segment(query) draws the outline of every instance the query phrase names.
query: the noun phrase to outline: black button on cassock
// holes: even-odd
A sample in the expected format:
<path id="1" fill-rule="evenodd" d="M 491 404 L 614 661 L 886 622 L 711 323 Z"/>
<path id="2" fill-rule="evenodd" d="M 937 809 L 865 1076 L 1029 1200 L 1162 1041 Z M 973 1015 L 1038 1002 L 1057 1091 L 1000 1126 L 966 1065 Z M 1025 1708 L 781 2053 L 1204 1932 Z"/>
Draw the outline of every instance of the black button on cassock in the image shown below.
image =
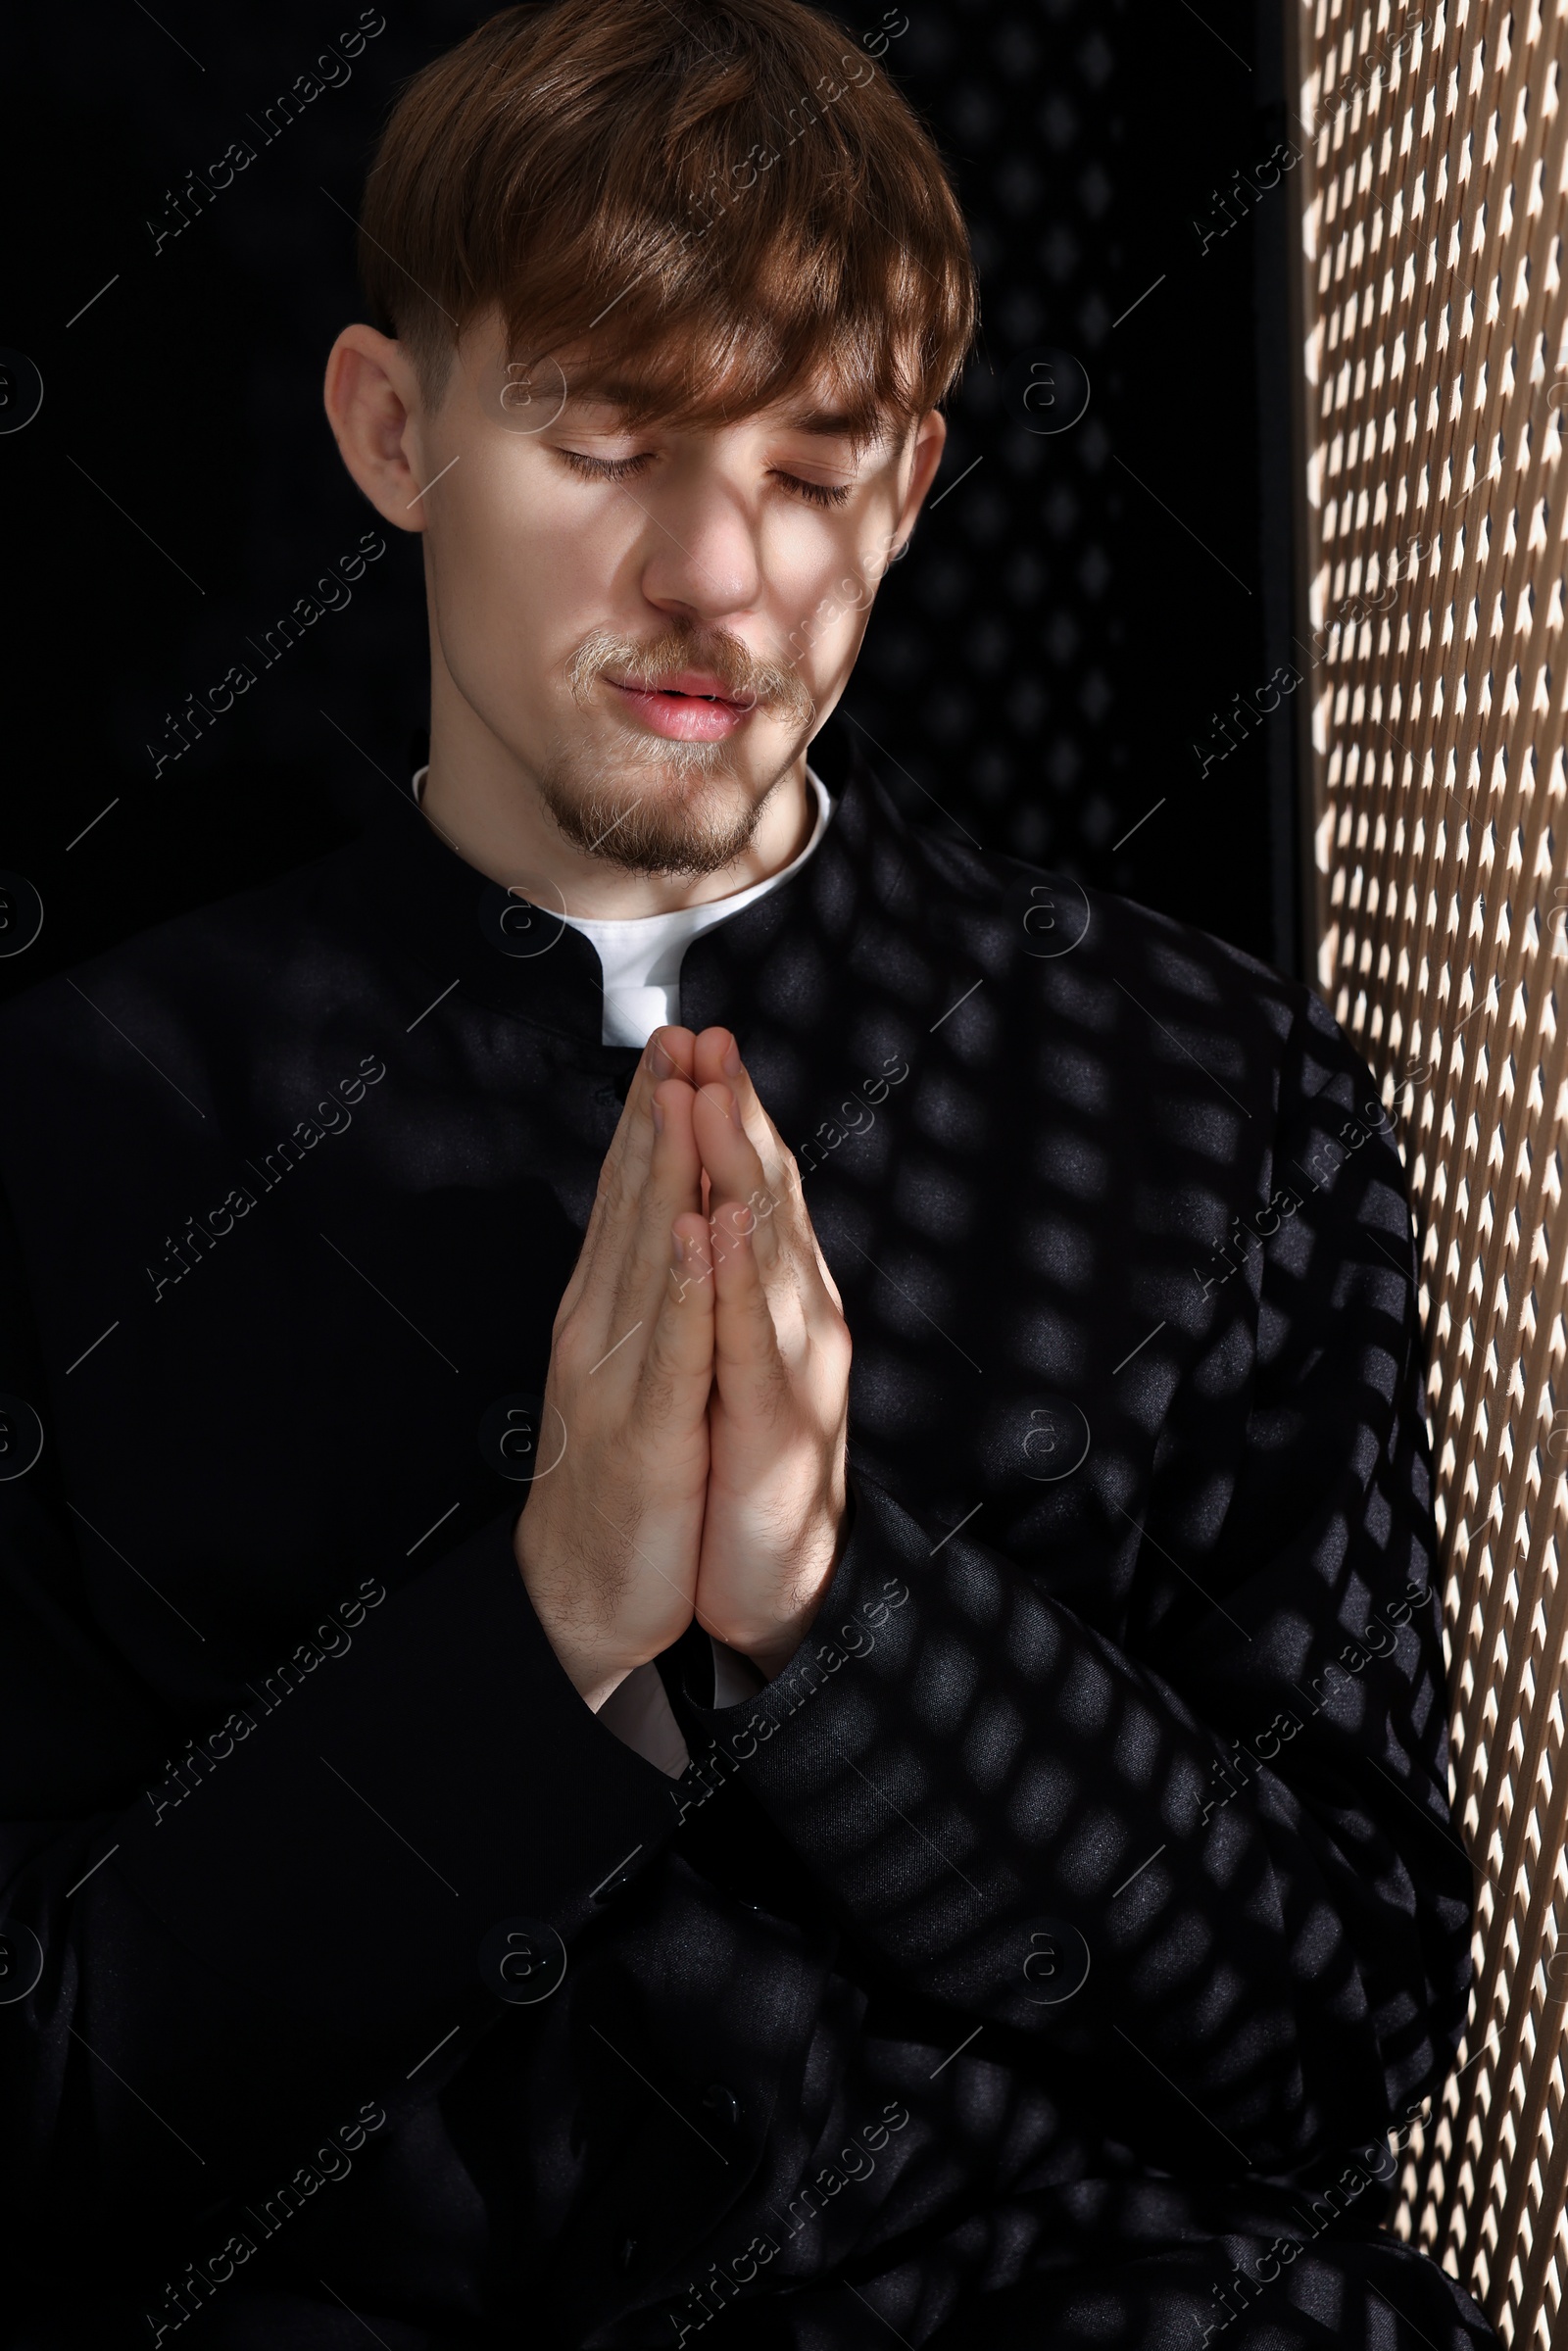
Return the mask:
<path id="1" fill-rule="evenodd" d="M 712 2083 L 705 2091 L 703 2101 L 705 2106 L 715 2113 L 719 2120 L 732 2131 L 739 2129 L 741 2118 L 740 2102 L 734 2092 L 724 2083 Z"/>

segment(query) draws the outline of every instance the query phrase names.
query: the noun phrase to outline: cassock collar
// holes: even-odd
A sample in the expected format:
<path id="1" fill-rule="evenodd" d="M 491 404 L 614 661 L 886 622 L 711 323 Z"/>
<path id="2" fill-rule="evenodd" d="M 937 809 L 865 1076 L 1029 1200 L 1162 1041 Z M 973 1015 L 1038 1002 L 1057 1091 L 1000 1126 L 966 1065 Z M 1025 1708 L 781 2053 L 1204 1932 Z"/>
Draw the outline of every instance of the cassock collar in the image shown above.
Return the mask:
<path id="1" fill-rule="evenodd" d="M 820 737 L 811 760 L 835 802 L 834 816 L 815 852 L 795 877 L 691 942 L 680 969 L 682 1019 L 695 1030 L 719 1021 L 734 1028 L 745 1050 L 747 1029 L 758 1015 L 798 1031 L 826 1015 L 852 968 L 864 961 L 896 909 L 900 927 L 916 916 L 917 872 L 903 820 L 855 749 L 847 761 L 819 756 Z M 466 861 L 429 823 L 410 794 L 396 787 L 374 800 L 362 836 L 344 854 L 361 913 L 380 941 L 423 967 L 436 993 L 453 985 L 495 1008 L 570 1039 L 615 1068 L 636 1063 L 636 1048 L 602 1045 L 602 967 L 592 943 L 545 906 L 515 898 Z"/>

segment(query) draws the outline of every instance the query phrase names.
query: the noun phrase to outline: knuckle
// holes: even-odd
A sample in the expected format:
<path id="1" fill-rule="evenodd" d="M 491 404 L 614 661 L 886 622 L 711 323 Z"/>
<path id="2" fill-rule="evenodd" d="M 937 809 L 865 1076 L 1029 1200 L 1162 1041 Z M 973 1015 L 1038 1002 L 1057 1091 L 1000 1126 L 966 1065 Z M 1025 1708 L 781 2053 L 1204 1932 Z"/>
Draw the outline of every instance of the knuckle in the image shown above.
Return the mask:
<path id="1" fill-rule="evenodd" d="M 558 1326 L 553 1336 L 551 1355 L 551 1371 L 562 1386 L 569 1392 L 579 1384 L 585 1371 L 585 1334 L 574 1314 L 569 1314 Z"/>

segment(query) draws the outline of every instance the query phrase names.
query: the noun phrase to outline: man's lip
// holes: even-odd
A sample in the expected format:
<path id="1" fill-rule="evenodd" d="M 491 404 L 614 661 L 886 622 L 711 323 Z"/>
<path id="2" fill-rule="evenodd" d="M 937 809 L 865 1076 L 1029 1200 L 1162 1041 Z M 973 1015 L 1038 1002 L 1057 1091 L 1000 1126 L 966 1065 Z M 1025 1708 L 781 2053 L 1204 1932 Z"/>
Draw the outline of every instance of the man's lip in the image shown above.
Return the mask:
<path id="1" fill-rule="evenodd" d="M 669 693 L 714 701 L 736 709 L 749 707 L 745 700 L 728 692 L 714 674 L 694 669 L 665 674 L 646 683 L 626 681 L 608 676 L 608 681 L 622 691 L 633 694 Z"/>

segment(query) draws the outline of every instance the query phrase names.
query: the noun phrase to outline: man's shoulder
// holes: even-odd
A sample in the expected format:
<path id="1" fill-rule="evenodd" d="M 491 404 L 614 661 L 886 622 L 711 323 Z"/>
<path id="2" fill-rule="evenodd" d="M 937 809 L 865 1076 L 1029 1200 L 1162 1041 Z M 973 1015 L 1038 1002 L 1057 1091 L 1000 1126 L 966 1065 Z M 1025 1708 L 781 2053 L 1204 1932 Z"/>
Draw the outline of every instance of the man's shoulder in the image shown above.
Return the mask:
<path id="1" fill-rule="evenodd" d="M 1198 924 L 1074 876 L 1000 852 L 971 848 L 912 827 L 943 926 L 1004 975 L 1026 987 L 1037 981 L 1066 986 L 1091 973 L 1098 984 L 1151 977 L 1165 991 L 1186 992 L 1197 1006 L 1280 1008 L 1271 1019 L 1284 1036 L 1312 990 L 1254 955 Z"/>
<path id="2" fill-rule="evenodd" d="M 9 1085 L 24 1085 L 29 1068 L 56 1090 L 73 1070 L 121 1068 L 133 1059 L 163 1074 L 159 1047 L 201 1061 L 242 1043 L 259 1012 L 286 1024 L 290 1003 L 322 1002 L 323 957 L 332 954 L 329 904 L 336 896 L 351 843 L 322 853 L 271 878 L 152 923 L 21 990 L 0 1011 L 0 1064 Z M 345 954 L 344 983 L 356 965 Z"/>
<path id="3" fill-rule="evenodd" d="M 1377 1091 L 1379 1083 L 1361 1052 L 1315 988 L 1201 925 L 1048 867 L 910 827 L 925 871 L 928 909 L 936 923 L 1005 998 L 1095 1026 L 1108 1016 L 1117 997 L 1159 1024 L 1185 1053 L 1231 1041 L 1253 1066 L 1290 1067 L 1291 1084 L 1311 1095 L 1338 1078 L 1356 1092 Z"/>

